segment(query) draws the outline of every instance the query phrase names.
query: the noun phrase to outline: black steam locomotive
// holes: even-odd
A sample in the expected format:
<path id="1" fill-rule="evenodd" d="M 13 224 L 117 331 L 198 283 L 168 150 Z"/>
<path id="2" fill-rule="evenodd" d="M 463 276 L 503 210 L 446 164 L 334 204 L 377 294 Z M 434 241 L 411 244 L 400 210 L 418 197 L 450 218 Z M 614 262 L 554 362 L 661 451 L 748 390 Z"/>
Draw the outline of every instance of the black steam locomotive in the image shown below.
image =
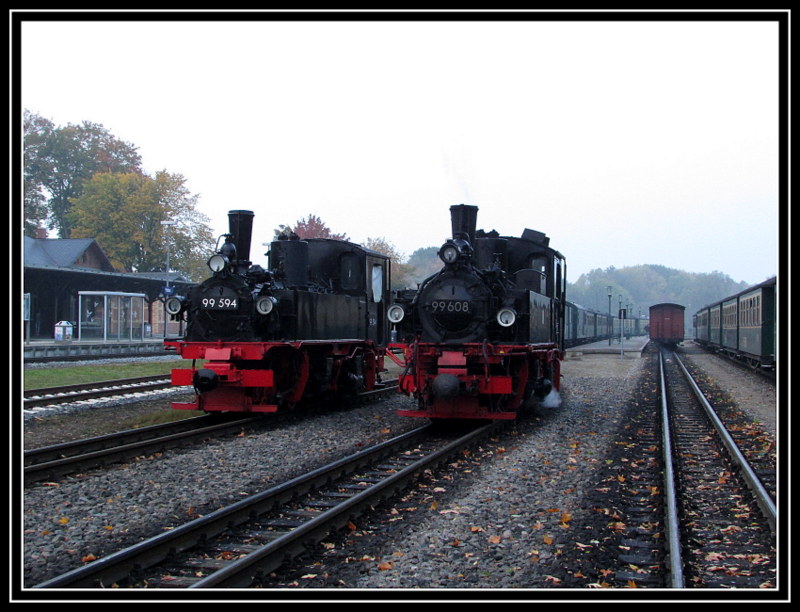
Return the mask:
<path id="1" fill-rule="evenodd" d="M 386 315 L 389 300 L 390 268 L 388 257 L 349 242 L 329 239 L 300 239 L 294 235 L 271 242 L 268 270 L 249 261 L 253 215 L 251 211 L 236 210 L 229 213 L 229 231 L 221 248 L 207 261 L 213 275 L 186 295 L 168 299 L 166 307 L 173 320 L 185 317 L 187 324 L 184 338 L 165 340 L 165 346 L 186 359 L 205 360 L 204 366 L 172 370 L 172 385 L 195 387 L 195 402 L 172 404 L 175 409 L 236 412 L 272 412 L 294 405 L 303 399 L 324 394 L 374 389 L 379 383 L 388 331 Z"/>
<path id="2" fill-rule="evenodd" d="M 398 387 L 418 400 L 418 408 L 399 412 L 412 417 L 447 418 L 514 419 L 525 402 L 534 397 L 543 398 L 560 389 L 560 362 L 563 357 L 566 269 L 565 257 L 549 246 L 549 239 L 542 233 L 525 228 L 520 238 L 501 236 L 496 232 L 476 231 L 477 206 L 451 206 L 452 237 L 438 251 L 444 267 L 423 282 L 416 291 L 401 292 L 387 313 L 395 340 L 386 354 L 404 368 Z"/>

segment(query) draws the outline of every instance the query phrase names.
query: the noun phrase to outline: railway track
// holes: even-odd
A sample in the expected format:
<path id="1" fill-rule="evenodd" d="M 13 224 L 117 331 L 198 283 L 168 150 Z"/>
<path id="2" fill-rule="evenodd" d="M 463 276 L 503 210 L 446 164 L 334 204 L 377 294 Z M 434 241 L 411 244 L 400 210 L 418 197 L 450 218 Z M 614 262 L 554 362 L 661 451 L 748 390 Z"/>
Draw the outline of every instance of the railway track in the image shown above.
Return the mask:
<path id="1" fill-rule="evenodd" d="M 116 360 L 135 359 L 151 357 L 159 358 L 165 356 L 165 349 L 160 345 L 152 350 L 144 351 L 121 352 L 117 353 L 113 352 L 92 354 L 88 353 L 68 354 L 59 353 L 54 355 L 49 355 L 37 354 L 25 357 L 25 364 L 55 363 L 83 361 Z"/>
<path id="2" fill-rule="evenodd" d="M 46 480 L 53 481 L 69 474 L 119 462 L 138 456 L 162 451 L 182 445 L 210 435 L 221 435 L 226 431 L 238 429 L 258 422 L 262 417 L 226 418 L 219 415 L 205 415 L 178 421 L 120 432 L 24 451 L 24 481 L 25 485 Z"/>
<path id="3" fill-rule="evenodd" d="M 273 423 L 275 418 L 289 417 L 294 412 L 282 412 L 269 415 L 246 415 L 239 413 L 207 414 L 178 421 L 140 428 L 24 451 L 24 484 L 29 484 L 46 480 L 54 480 L 71 473 L 124 461 L 133 457 L 162 451 L 190 443 L 211 435 L 219 435 L 251 425 Z M 397 379 L 388 381 L 379 389 L 360 393 L 351 399 L 355 402 L 373 401 L 386 394 L 396 392 Z M 308 409 L 312 410 L 316 407 L 309 404 Z M 86 385 L 93 388 L 97 385 Z"/>
<path id="4" fill-rule="evenodd" d="M 660 358 L 662 393 L 662 430 L 664 449 L 667 548 L 669 586 L 673 588 L 757 588 L 775 582 L 775 543 L 777 524 L 775 476 L 767 463 L 754 468 L 747 457 L 756 458 L 762 455 L 760 447 L 752 448 L 747 437 L 734 438 L 675 353 L 661 353 Z"/>
<path id="5" fill-rule="evenodd" d="M 473 429 L 458 438 L 434 436 L 428 425 L 330 464 L 152 538 L 37 585 L 36 588 L 118 587 L 125 588 L 191 588 L 248 587 L 258 583 L 259 578 L 306 550 L 308 545 L 321 541 L 327 534 L 342 527 L 375 504 L 406 488 L 420 473 L 448 460 L 463 449 L 478 442 L 504 425 L 492 424 Z"/>
<path id="6" fill-rule="evenodd" d="M 594 505 L 599 516 L 598 533 L 611 533 L 602 539 L 603 549 L 616 558 L 612 570 L 598 584 L 608 587 L 678 589 L 754 589 L 775 586 L 776 566 L 775 468 L 759 437 L 745 434 L 733 412 L 722 411 L 717 415 L 675 353 L 659 354 L 654 371 L 645 379 L 640 409 L 629 416 L 612 463 L 602 473 Z"/>
<path id="7" fill-rule="evenodd" d="M 87 400 L 163 389 L 171 387 L 170 374 L 132 378 L 73 385 L 67 385 L 42 389 L 28 390 L 24 391 L 24 409 L 28 410 L 39 407 Z"/>

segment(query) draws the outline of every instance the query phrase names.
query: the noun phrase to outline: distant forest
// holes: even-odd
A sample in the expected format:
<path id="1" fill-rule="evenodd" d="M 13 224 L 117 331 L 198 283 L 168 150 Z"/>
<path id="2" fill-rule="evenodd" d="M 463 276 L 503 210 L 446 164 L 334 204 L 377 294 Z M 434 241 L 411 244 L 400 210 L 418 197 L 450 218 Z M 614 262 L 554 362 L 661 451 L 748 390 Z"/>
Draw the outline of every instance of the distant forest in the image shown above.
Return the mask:
<path id="1" fill-rule="evenodd" d="M 709 273 L 692 273 L 656 265 L 640 265 L 621 268 L 596 269 L 580 276 L 567 286 L 567 300 L 606 313 L 609 307 L 608 287 L 611 287 L 611 311 L 616 314 L 621 300 L 623 307 L 630 303 L 632 315 L 647 315 L 651 305 L 662 303 L 676 303 L 686 307 L 686 319 L 689 323 L 693 314 L 704 306 L 745 289 L 749 286 L 747 282 L 736 282 L 727 275 L 717 271 Z"/>
<path id="2" fill-rule="evenodd" d="M 635 316 L 647 316 L 651 305 L 662 303 L 677 303 L 686 307 L 686 319 L 691 325 L 692 315 L 702 307 L 747 288 L 747 283 L 734 281 L 729 276 L 717 271 L 709 273 L 692 273 L 656 265 L 641 265 L 621 268 L 596 269 L 569 282 L 567 288 L 567 300 L 601 312 L 609 312 L 609 286 L 611 295 L 611 312 L 616 315 L 621 304 Z M 438 247 L 427 247 L 415 250 L 405 263 L 407 278 L 412 279 L 412 287 L 440 269 L 442 264 L 437 255 Z"/>

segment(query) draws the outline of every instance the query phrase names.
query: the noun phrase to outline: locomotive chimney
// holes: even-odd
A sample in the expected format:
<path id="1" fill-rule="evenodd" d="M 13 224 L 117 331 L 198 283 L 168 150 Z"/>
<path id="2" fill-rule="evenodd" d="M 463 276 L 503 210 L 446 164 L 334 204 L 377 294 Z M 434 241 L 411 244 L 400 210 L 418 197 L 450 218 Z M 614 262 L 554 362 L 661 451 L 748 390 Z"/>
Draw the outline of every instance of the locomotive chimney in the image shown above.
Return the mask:
<path id="1" fill-rule="evenodd" d="M 233 241 L 236 247 L 237 261 L 242 264 L 249 263 L 249 257 L 252 234 L 252 228 L 254 212 L 246 210 L 233 210 L 228 212 L 229 220 L 229 232 L 233 237 Z"/>
<path id="2" fill-rule="evenodd" d="M 462 238 L 468 240 L 471 246 L 475 247 L 475 236 L 478 206 L 460 204 L 451 206 L 450 208 L 453 239 Z"/>

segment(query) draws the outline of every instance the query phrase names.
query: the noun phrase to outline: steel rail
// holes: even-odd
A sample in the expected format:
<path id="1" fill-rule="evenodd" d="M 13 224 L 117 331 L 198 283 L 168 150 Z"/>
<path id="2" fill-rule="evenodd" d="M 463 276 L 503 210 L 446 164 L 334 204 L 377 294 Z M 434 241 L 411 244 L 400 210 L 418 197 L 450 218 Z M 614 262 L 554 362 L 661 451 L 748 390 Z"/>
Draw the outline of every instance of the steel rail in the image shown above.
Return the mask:
<path id="1" fill-rule="evenodd" d="M 375 499 L 388 496 L 390 492 L 398 489 L 416 473 L 469 444 L 497 427 L 494 422 L 472 431 L 431 454 L 424 457 L 314 518 L 259 549 L 237 560 L 190 586 L 191 590 L 215 587 L 245 587 L 252 583 L 258 572 L 263 572 L 262 566 L 266 565 L 267 571 L 279 565 L 285 554 L 285 550 L 294 544 L 301 544 L 307 540 L 312 540 L 314 533 L 326 533 L 337 520 L 346 519 L 354 513 L 356 509 L 373 503 Z"/>
<path id="2" fill-rule="evenodd" d="M 249 415 L 245 413 L 228 413 L 229 420 L 215 421 L 226 417 L 222 414 L 207 414 L 174 422 L 110 434 L 24 451 L 24 484 L 62 476 L 78 469 L 86 469 L 114 461 L 173 446 L 182 441 L 214 432 L 258 422 L 264 419 L 264 415 Z M 355 399 L 362 401 L 373 400 L 396 389 L 397 381 L 393 379 L 385 382 L 379 389 L 359 393 Z M 275 413 L 274 418 L 288 417 L 292 412 Z"/>
<path id="3" fill-rule="evenodd" d="M 102 381 L 97 382 L 29 390 L 24 391 L 24 408 L 28 409 L 33 407 L 67 403 L 110 396 L 144 392 L 159 389 L 167 388 L 171 386 L 170 378 L 168 374 L 125 379 Z"/>
<path id="4" fill-rule="evenodd" d="M 774 502 L 748 461 L 744 456 L 707 399 L 681 360 L 675 355 L 676 360 L 690 385 L 731 456 L 741 469 L 744 478 L 754 495 L 759 506 L 773 531 L 777 528 L 777 510 Z"/>
<path id="5" fill-rule="evenodd" d="M 677 496 L 674 467 L 672 460 L 672 444 L 666 381 L 663 359 L 663 353 L 659 351 L 659 359 L 661 398 L 662 446 L 664 469 L 664 488 L 666 504 L 665 521 L 669 554 L 670 583 L 672 588 L 685 588 L 685 582 L 683 572 L 682 546 L 679 533 L 680 527 L 677 509 Z"/>
<path id="6" fill-rule="evenodd" d="M 424 434 L 431 426 L 424 426 L 397 437 L 266 490 L 168 531 L 36 585 L 35 589 L 95 587 L 99 584 L 107 586 L 127 576 L 136 568 L 152 566 L 162 561 L 170 554 L 191 549 L 204 539 L 218 535 L 233 525 L 244 523 L 262 508 L 270 508 L 277 504 L 290 500 L 300 493 L 313 489 L 344 471 L 356 469 L 363 463 L 376 457 L 380 458 L 396 447 Z"/>
<path id="7" fill-rule="evenodd" d="M 258 422 L 261 417 L 245 417 L 234 420 L 214 423 L 212 418 L 196 417 L 179 422 L 153 426 L 140 430 L 130 430 L 117 434 L 111 434 L 43 448 L 26 451 L 24 457 L 27 464 L 23 469 L 25 484 L 56 478 L 81 469 L 86 469 L 174 446 L 186 440 L 207 435 L 207 434 Z M 210 419 L 212 424 L 202 425 Z"/>

